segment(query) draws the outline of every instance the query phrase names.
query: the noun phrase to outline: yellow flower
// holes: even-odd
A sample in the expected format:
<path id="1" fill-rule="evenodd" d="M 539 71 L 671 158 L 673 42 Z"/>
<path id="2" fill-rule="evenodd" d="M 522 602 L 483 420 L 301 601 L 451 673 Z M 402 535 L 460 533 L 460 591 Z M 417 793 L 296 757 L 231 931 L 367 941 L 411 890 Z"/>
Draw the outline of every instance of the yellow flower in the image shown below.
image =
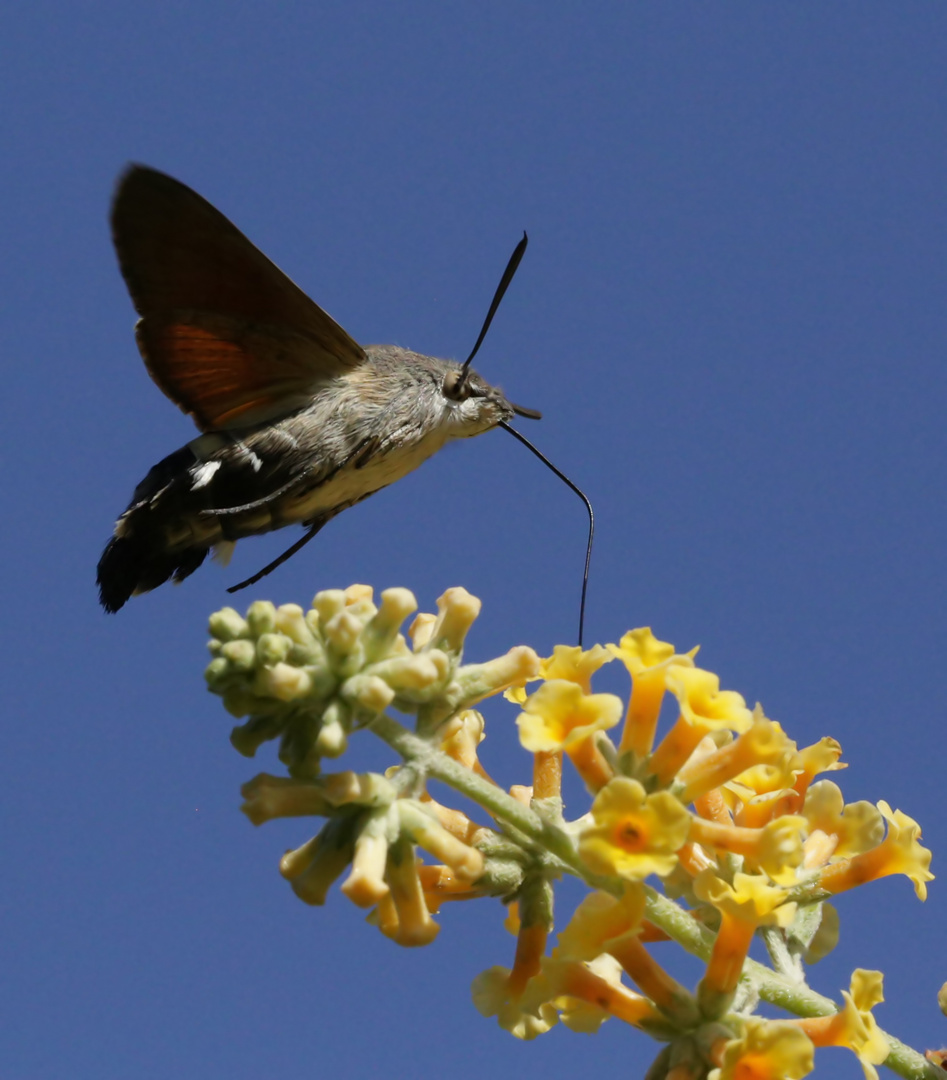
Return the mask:
<path id="1" fill-rule="evenodd" d="M 803 861 L 803 847 L 800 833 L 806 826 L 805 818 L 798 816 L 781 816 L 760 829 L 745 828 L 695 817 L 692 823 L 690 839 L 704 847 L 743 856 L 749 867 L 759 869 L 780 885 L 790 885 L 796 882 L 796 870 Z"/>
<path id="2" fill-rule="evenodd" d="M 800 1080 L 814 1069 L 814 1049 L 810 1039 L 791 1021 L 772 1021 L 749 1017 L 743 1020 L 742 1037 L 726 1042 L 723 1048 L 721 1066 L 709 1073 L 708 1080 Z"/>
<path id="3" fill-rule="evenodd" d="M 659 792 L 649 795 L 638 781 L 622 777 L 610 781 L 597 795 L 592 806 L 593 824 L 587 825 L 580 834 L 579 855 L 594 872 L 617 875 L 632 881 L 640 881 L 652 873 L 664 876 L 673 870 L 677 862 L 676 852 L 686 841 L 692 817 L 679 800 L 668 792 Z"/>
<path id="4" fill-rule="evenodd" d="M 573 747 L 598 731 L 606 730 L 618 723 L 622 709 L 621 699 L 611 694 L 584 694 L 580 686 L 574 682 L 562 679 L 554 679 L 543 684 L 524 704 L 524 711 L 517 719 L 521 744 L 530 752 L 554 752 Z"/>
<path id="5" fill-rule="evenodd" d="M 689 762 L 678 770 L 678 778 L 686 785 L 680 795 L 683 802 L 690 802 L 711 790 L 739 776 L 742 783 L 759 793 L 751 779 L 762 770 L 775 781 L 770 790 L 787 786 L 791 782 L 793 761 L 796 756 L 795 743 L 786 736 L 779 725 L 758 713 L 754 716 L 748 729 L 735 740 L 705 756 Z"/>
<path id="6" fill-rule="evenodd" d="M 556 645 L 552 656 L 541 661 L 540 670 L 540 677 L 546 680 L 562 679 L 576 683 L 588 694 L 591 690 L 590 684 L 592 675 L 605 664 L 610 662 L 613 658 L 608 649 L 600 645 L 594 645 L 591 649 L 585 650 L 578 646 Z"/>
<path id="7" fill-rule="evenodd" d="M 703 901 L 711 904 L 723 914 L 753 925 L 774 925 L 785 927 L 791 923 L 796 911 L 796 903 L 786 903 L 787 889 L 769 883 L 763 876 L 735 873 L 733 886 L 717 876 L 712 869 L 703 872 L 695 879 L 693 887 L 696 895 Z"/>
<path id="8" fill-rule="evenodd" d="M 785 928 L 795 916 L 796 904 L 786 902 L 787 890 L 770 884 L 763 876 L 736 873 L 732 887 L 709 869 L 700 873 L 693 883 L 693 891 L 697 897 L 713 905 L 721 913 L 721 922 L 706 971 L 698 989 L 698 1000 L 705 1016 L 713 1018 L 724 1015 L 731 1004 L 755 930 L 759 925 L 774 925 Z"/>
<path id="9" fill-rule="evenodd" d="M 495 966 L 479 974 L 474 980 L 471 990 L 474 1005 L 483 1017 L 496 1016 L 499 1025 L 521 1040 L 528 1041 L 550 1030 L 558 1021 L 557 1008 L 550 1002 L 541 1003 L 530 1009 L 519 994 L 510 994 L 510 970 L 504 967 Z"/>
<path id="10" fill-rule="evenodd" d="M 809 824 L 810 831 L 819 830 L 835 841 L 831 854 L 833 858 L 847 857 L 867 851 L 880 843 L 884 834 L 884 825 L 881 813 L 871 802 L 863 801 L 845 805 L 842 792 L 834 782 L 823 780 L 812 785 L 807 792 L 802 812 Z"/>
<path id="11" fill-rule="evenodd" d="M 611 1013 L 598 1001 L 585 999 L 567 994 L 562 994 L 554 999 L 561 1022 L 574 1033 L 594 1034 L 605 1020 L 609 1019 Z M 584 964 L 586 970 L 612 990 L 616 987 L 621 995 L 630 993 L 621 981 L 622 968 L 615 959 L 607 955 L 602 955 Z M 544 966 L 546 970 L 553 965 L 554 961 L 545 960 Z"/>
<path id="12" fill-rule="evenodd" d="M 759 848 L 746 858 L 749 866 L 760 869 L 775 882 L 786 885 L 796 883 L 796 869 L 802 864 L 803 854 L 801 831 L 805 829 L 805 819 L 800 816 L 785 815 L 768 823 L 761 831 Z"/>
<path id="13" fill-rule="evenodd" d="M 717 730 L 728 729 L 741 733 L 749 728 L 753 717 L 742 696 L 735 691 L 719 690 L 719 677 L 711 672 L 698 668 L 674 664 L 668 673 L 668 687 L 678 699 L 682 716 L 704 734 Z"/>
<path id="14" fill-rule="evenodd" d="M 696 648 L 684 656 L 675 656 L 674 645 L 656 639 L 649 626 L 625 632 L 618 645 L 610 644 L 606 647 L 613 657 L 620 659 L 633 677 L 646 670 L 653 669 L 665 664 L 673 659 L 684 662 L 691 659 L 698 652 Z"/>
<path id="15" fill-rule="evenodd" d="M 645 895 L 642 887 L 635 883 L 627 885 L 621 897 L 598 891 L 586 896 L 575 911 L 570 921 L 559 934 L 555 956 L 590 961 L 607 951 L 608 941 L 638 928 L 645 914 Z"/>
<path id="16" fill-rule="evenodd" d="M 678 719 L 655 750 L 650 760 L 650 770 L 662 784 L 669 784 L 703 738 L 713 732 L 732 730 L 741 733 L 749 729 L 754 718 L 741 695 L 734 691 L 720 691 L 718 676 L 705 670 L 674 663 L 668 666 L 665 678 L 667 687 L 678 699 L 680 711 Z"/>
<path id="17" fill-rule="evenodd" d="M 928 870 L 931 859 L 931 852 L 920 844 L 921 828 L 917 822 L 899 810 L 892 811 L 888 803 L 883 800 L 876 805 L 888 823 L 888 835 L 878 850 L 886 847 L 890 866 L 886 873 L 903 873 L 914 882 L 915 892 L 919 899 L 926 900 L 927 894 L 926 882 L 934 879 L 934 875 Z"/>
<path id="18" fill-rule="evenodd" d="M 666 1017 L 684 1028 L 698 1021 L 693 996 L 675 981 L 651 956 L 639 939 L 640 926 L 645 912 L 645 888 L 639 884 L 627 884 L 621 898 L 602 892 L 592 893 L 582 901 L 569 923 L 559 935 L 559 943 L 553 954 L 555 960 L 576 960 L 585 962 L 593 972 L 603 975 L 595 966 L 606 954 L 629 975 L 640 991 Z"/>
<path id="19" fill-rule="evenodd" d="M 537 673 L 531 673 L 528 682 L 540 678 L 545 680 L 562 679 L 577 683 L 586 693 L 590 693 L 591 676 L 603 665 L 611 661 L 612 657 L 605 648 L 597 644 L 587 651 L 578 646 L 556 645 L 552 656 L 540 661 Z M 518 685 L 505 690 L 503 696 L 508 700 L 520 705 L 524 704 L 528 696 L 524 685 Z"/>
<path id="20" fill-rule="evenodd" d="M 761 707 L 757 705 L 754 711 L 752 727 L 737 739 L 736 743 L 747 742 L 746 756 L 754 760 L 739 776 L 740 782 L 760 795 L 770 794 L 793 787 L 800 774 L 800 757 L 795 742 L 785 734 L 780 724 L 765 717 Z M 794 790 L 793 810 L 798 808 L 800 797 Z"/>
<path id="21" fill-rule="evenodd" d="M 775 760 L 748 770 L 740 776 L 741 783 L 752 790 L 757 796 L 767 795 L 784 800 L 784 805 L 780 812 L 798 812 L 799 807 L 814 776 L 820 772 L 842 769 L 848 767 L 838 761 L 841 751 L 840 743 L 826 736 L 816 744 L 797 750 L 794 743 L 783 735 L 787 746 L 793 749 L 781 760 Z M 762 708 L 758 705 L 754 713 L 754 719 L 763 719 Z M 780 725 L 774 721 L 770 721 L 775 729 L 782 733 Z"/>
<path id="22" fill-rule="evenodd" d="M 858 1045 L 849 1044 L 858 1057 L 866 1074 L 873 1080 L 877 1080 L 877 1072 L 873 1068 L 868 1072 L 869 1067 L 883 1063 L 890 1052 L 890 1046 L 887 1039 L 872 1015 L 871 1010 L 878 1004 L 883 1003 L 883 976 L 881 972 L 857 968 L 853 973 L 850 986 L 850 994 L 842 994 L 858 1013 L 864 1027 L 864 1032 L 857 1037 Z"/>
<path id="23" fill-rule="evenodd" d="M 932 853 L 919 843 L 921 829 L 917 822 L 899 810 L 893 812 L 887 802 L 881 801 L 876 805 L 888 823 L 888 834 L 880 844 L 869 850 L 832 864 L 823 870 L 818 880 L 821 887 L 834 894 L 882 877 L 900 873 L 909 877 L 914 884 L 915 892 L 919 899 L 926 900 L 927 892 L 926 883 L 934 878 L 929 869 Z"/>
<path id="24" fill-rule="evenodd" d="M 698 648 L 685 655 L 677 655 L 672 644 L 657 640 L 649 627 L 626 632 L 618 645 L 610 644 L 606 646 L 612 655 L 621 660 L 632 677 L 632 688 L 619 753 L 631 752 L 641 759 L 651 751 L 666 686 L 666 678 L 670 665 L 693 666 L 693 658 Z"/>
<path id="25" fill-rule="evenodd" d="M 783 815 L 797 813 L 801 800 L 797 792 L 792 788 L 779 788 L 759 795 L 755 789 L 743 783 L 742 776 L 740 781 L 730 781 L 718 789 L 727 806 L 731 809 L 735 823 L 743 827 L 762 828 L 771 821 Z"/>
<path id="26" fill-rule="evenodd" d="M 853 973 L 849 992 L 842 992 L 845 1003 L 842 1009 L 832 1016 L 807 1019 L 795 1022 L 806 1034 L 815 1046 L 843 1046 L 852 1050 L 859 1059 L 867 1080 L 879 1080 L 875 1067 L 885 1061 L 890 1051 L 888 1042 L 871 1013 L 872 1008 L 883 1001 L 883 977 L 881 972 L 857 969 Z"/>
<path id="27" fill-rule="evenodd" d="M 818 743 L 802 748 L 799 752 L 799 763 L 801 771 L 795 783 L 796 790 L 802 794 L 806 792 L 810 783 L 819 773 L 844 769 L 847 765 L 839 761 L 842 751 L 841 745 L 834 738 L 824 737 Z"/>
<path id="28" fill-rule="evenodd" d="M 661 1023 L 662 1019 L 648 999 L 627 988 L 621 981 L 621 969 L 610 957 L 602 957 L 589 963 L 574 960 L 545 957 L 542 962 L 541 974 L 531 980 L 523 996 L 522 1007 L 534 1014 L 546 1003 L 551 1003 L 562 1012 L 562 1021 L 574 1031 L 593 1032 L 610 1016 L 636 1026 Z"/>

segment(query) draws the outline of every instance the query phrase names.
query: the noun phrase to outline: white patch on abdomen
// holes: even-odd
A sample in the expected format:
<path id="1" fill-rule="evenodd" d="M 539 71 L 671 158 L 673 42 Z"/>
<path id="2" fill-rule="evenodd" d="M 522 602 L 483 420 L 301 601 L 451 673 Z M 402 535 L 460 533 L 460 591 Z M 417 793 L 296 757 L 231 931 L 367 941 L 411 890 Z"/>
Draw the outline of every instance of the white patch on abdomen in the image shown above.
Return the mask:
<path id="1" fill-rule="evenodd" d="M 220 468 L 222 464 L 220 460 L 206 462 L 191 469 L 192 478 L 191 491 L 196 491 L 208 485 L 215 474 Z"/>

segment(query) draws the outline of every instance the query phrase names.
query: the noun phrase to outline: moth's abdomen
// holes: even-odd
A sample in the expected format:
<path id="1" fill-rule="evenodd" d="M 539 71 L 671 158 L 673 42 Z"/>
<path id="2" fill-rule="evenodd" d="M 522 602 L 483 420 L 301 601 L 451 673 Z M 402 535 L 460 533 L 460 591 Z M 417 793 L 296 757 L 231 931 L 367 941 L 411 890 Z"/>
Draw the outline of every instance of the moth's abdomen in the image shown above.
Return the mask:
<path id="1" fill-rule="evenodd" d="M 447 433 L 437 428 L 385 445 L 375 435 L 353 434 L 339 440 L 315 440 L 305 437 L 314 430 L 305 412 L 282 424 L 258 432 L 244 441 L 231 436 L 205 435 L 158 463 L 139 484 L 99 562 L 97 577 L 102 605 L 108 612 L 117 612 L 132 595 L 148 591 L 169 580 L 180 581 L 196 571 L 212 547 L 294 524 L 323 524 L 333 516 L 412 471 L 442 446 Z"/>
<path id="2" fill-rule="evenodd" d="M 198 569 L 213 545 L 269 531 L 278 525 L 267 502 L 285 481 L 274 467 L 265 470 L 263 461 L 237 440 L 222 440 L 213 457 L 205 461 L 199 454 L 201 438 L 159 462 L 138 486 L 129 505 L 116 524 L 115 533 L 101 555 L 97 576 L 102 606 L 109 612 L 117 612 L 132 595 L 151 590 L 169 580 L 180 581 Z M 236 515 L 217 515 L 214 510 L 258 502 Z"/>

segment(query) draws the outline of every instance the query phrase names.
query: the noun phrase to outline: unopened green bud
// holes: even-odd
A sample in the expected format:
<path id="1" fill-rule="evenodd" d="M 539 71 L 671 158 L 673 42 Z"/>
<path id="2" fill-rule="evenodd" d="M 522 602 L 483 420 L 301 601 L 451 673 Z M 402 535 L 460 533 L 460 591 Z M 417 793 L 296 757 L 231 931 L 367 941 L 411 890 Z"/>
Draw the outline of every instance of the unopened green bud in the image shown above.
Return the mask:
<path id="1" fill-rule="evenodd" d="M 376 614 L 365 627 L 362 635 L 367 659 L 370 662 L 384 658 L 395 645 L 399 638 L 399 630 L 405 618 L 417 609 L 417 602 L 410 590 L 402 588 L 390 588 L 381 593 L 381 605 Z M 402 638 L 402 647 L 400 651 L 407 651 Z"/>
<path id="2" fill-rule="evenodd" d="M 466 705 L 471 705 L 487 696 L 497 693 L 509 687 L 522 685 L 529 679 L 539 675 L 540 659 L 534 650 L 527 646 L 516 646 L 503 656 L 481 664 L 466 665 L 457 669 L 454 676 L 460 692 L 462 702 Z"/>
<path id="3" fill-rule="evenodd" d="M 316 644 L 316 640 L 306 621 L 303 609 L 297 604 L 284 604 L 277 609 L 276 616 L 277 629 L 297 645 L 310 649 Z"/>
<path id="4" fill-rule="evenodd" d="M 318 613 L 320 626 L 324 626 L 328 621 L 345 608 L 346 597 L 344 590 L 324 590 L 317 593 L 313 599 L 311 607 Z"/>
<path id="5" fill-rule="evenodd" d="M 411 638 L 413 651 L 418 652 L 430 643 L 434 628 L 437 623 L 437 616 L 431 613 L 420 612 L 415 618 L 409 628 L 409 634 Z"/>
<path id="6" fill-rule="evenodd" d="M 377 610 L 373 601 L 373 587 L 356 583 L 349 586 L 344 590 L 347 607 L 355 613 L 360 619 L 364 623 L 373 617 Z"/>
<path id="7" fill-rule="evenodd" d="M 481 601 L 461 586 L 447 589 L 438 600 L 438 618 L 432 633 L 430 643 L 433 647 L 440 648 L 457 655 L 462 652 L 466 633 L 481 611 Z"/>
<path id="8" fill-rule="evenodd" d="M 426 904 L 420 880 L 415 852 L 410 842 L 403 838 L 390 847 L 386 867 L 386 879 L 394 909 L 397 913 L 397 923 L 380 921 L 379 929 L 400 945 L 410 947 L 428 944 L 437 936 L 440 927 L 431 917 Z"/>
<path id="9" fill-rule="evenodd" d="M 215 690 L 220 686 L 221 682 L 225 680 L 230 673 L 230 663 L 224 656 L 218 656 L 209 663 L 205 669 L 205 679 L 210 689 Z"/>
<path id="10" fill-rule="evenodd" d="M 240 754 L 246 757 L 253 757 L 260 746 L 265 742 L 275 737 L 279 730 L 279 726 L 274 717 L 253 716 L 248 722 L 233 729 L 230 738 L 231 743 Z"/>
<path id="11" fill-rule="evenodd" d="M 341 806 L 347 804 L 358 804 L 370 807 L 390 806 L 397 798 L 397 792 L 393 784 L 385 777 L 376 773 L 359 774 L 351 771 L 325 775 L 322 781 L 322 788 L 328 802 L 335 806 Z"/>
<path id="12" fill-rule="evenodd" d="M 335 845 L 327 835 L 328 826 L 320 835 L 298 849 L 287 853 L 280 862 L 280 873 L 289 880 L 295 894 L 306 903 L 314 905 L 324 905 L 329 888 L 344 871 L 351 860 L 354 850 L 354 842 Z"/>
<path id="13" fill-rule="evenodd" d="M 286 660 L 290 650 L 291 644 L 290 640 L 282 634 L 274 632 L 262 633 L 256 644 L 257 655 L 261 664 L 271 666 Z"/>
<path id="14" fill-rule="evenodd" d="M 410 653 L 405 656 L 387 659 L 375 664 L 369 669 L 371 673 L 381 678 L 395 691 L 413 696 L 412 692 L 424 691 L 434 687 L 440 688 L 449 677 L 451 665 L 448 656 L 440 650 L 430 650 L 417 654 Z"/>
<path id="15" fill-rule="evenodd" d="M 412 840 L 427 851 L 439 861 L 451 867 L 460 879 L 469 882 L 476 881 L 484 869 L 484 858 L 480 852 L 451 834 L 420 805 L 409 799 L 400 799 L 396 804 L 401 829 Z"/>
<path id="16" fill-rule="evenodd" d="M 347 747 L 347 734 L 352 725 L 351 710 L 340 698 L 335 698 L 324 708 L 315 740 L 308 736 L 312 752 L 320 756 L 338 757 Z"/>
<path id="17" fill-rule="evenodd" d="M 240 787 L 245 801 L 240 808 L 255 826 L 280 817 L 323 815 L 330 812 L 330 806 L 321 787 L 312 783 L 261 773 Z"/>
<path id="18" fill-rule="evenodd" d="M 229 663 L 236 672 L 248 672 L 254 667 L 256 660 L 256 650 L 251 640 L 240 639 L 227 642 L 221 648 L 221 654 Z"/>
<path id="19" fill-rule="evenodd" d="M 285 663 L 278 663 L 258 670 L 253 688 L 254 692 L 262 696 L 269 695 L 282 702 L 294 701 L 308 696 L 311 692 L 313 683 L 310 675 L 305 669 L 297 668 Z"/>
<path id="20" fill-rule="evenodd" d="M 280 860 L 279 872 L 285 879 L 290 880 L 298 877 L 305 872 L 312 862 L 320 845 L 320 836 L 310 838 L 304 845 L 286 852 Z"/>
<path id="21" fill-rule="evenodd" d="M 223 696 L 223 703 L 226 711 L 236 718 L 240 718 L 253 714 L 259 699 L 255 698 L 244 686 L 235 686 L 226 690 Z"/>
<path id="22" fill-rule="evenodd" d="M 352 652 L 362 632 L 363 624 L 352 612 L 347 609 L 339 612 L 330 619 L 323 623 L 324 634 L 334 652 L 341 656 L 345 656 Z"/>
<path id="23" fill-rule="evenodd" d="M 276 623 L 275 614 L 276 608 L 270 601 L 256 601 L 249 607 L 246 617 L 250 632 L 255 637 L 265 633 L 274 632 Z"/>
<path id="24" fill-rule="evenodd" d="M 314 749 L 314 739 L 322 719 L 318 715 L 303 716 L 290 714 L 290 718 L 281 734 L 278 756 L 280 761 L 286 766 L 291 777 L 298 779 L 311 779 L 319 774 L 321 766 L 320 758 Z"/>
<path id="25" fill-rule="evenodd" d="M 327 663 L 326 653 L 321 643 L 312 637 L 311 644 L 292 643 L 287 657 L 287 661 L 297 666 L 312 666 L 325 667 Z"/>
<path id="26" fill-rule="evenodd" d="M 236 610 L 231 607 L 226 607 L 210 615 L 209 623 L 209 631 L 213 636 L 221 641 L 228 641 L 247 636 L 249 629 L 247 622 L 242 618 Z"/>
<path id="27" fill-rule="evenodd" d="M 388 847 L 387 837 L 363 831 L 356 842 L 353 856 L 352 869 L 346 880 L 341 886 L 341 892 L 356 905 L 363 908 L 374 907 L 389 894 L 389 889 L 384 877 L 386 866 Z"/>
<path id="28" fill-rule="evenodd" d="M 381 713 L 394 699 L 395 693 L 385 680 L 377 676 L 361 673 L 348 679 L 340 688 L 340 695 L 348 702 L 356 707 L 369 713 L 376 714 Z"/>
<path id="29" fill-rule="evenodd" d="M 336 720 L 324 721 L 315 742 L 315 751 L 322 757 L 336 758 L 342 755 L 347 747 L 347 734 L 341 723 Z"/>

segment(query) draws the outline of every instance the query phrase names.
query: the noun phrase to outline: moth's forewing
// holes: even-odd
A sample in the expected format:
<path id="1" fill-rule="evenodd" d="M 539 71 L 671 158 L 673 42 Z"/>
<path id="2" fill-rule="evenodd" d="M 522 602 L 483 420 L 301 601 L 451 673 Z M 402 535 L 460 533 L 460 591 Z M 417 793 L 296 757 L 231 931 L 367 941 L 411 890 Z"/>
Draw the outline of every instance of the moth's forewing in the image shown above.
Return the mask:
<path id="1" fill-rule="evenodd" d="M 143 359 L 155 383 L 204 430 L 242 426 L 286 414 L 303 404 L 321 385 L 366 361 L 363 349 L 239 231 L 228 219 L 194 191 L 165 174 L 134 164 L 121 176 L 111 210 L 112 232 L 120 266 L 140 320 L 136 332 Z"/>

